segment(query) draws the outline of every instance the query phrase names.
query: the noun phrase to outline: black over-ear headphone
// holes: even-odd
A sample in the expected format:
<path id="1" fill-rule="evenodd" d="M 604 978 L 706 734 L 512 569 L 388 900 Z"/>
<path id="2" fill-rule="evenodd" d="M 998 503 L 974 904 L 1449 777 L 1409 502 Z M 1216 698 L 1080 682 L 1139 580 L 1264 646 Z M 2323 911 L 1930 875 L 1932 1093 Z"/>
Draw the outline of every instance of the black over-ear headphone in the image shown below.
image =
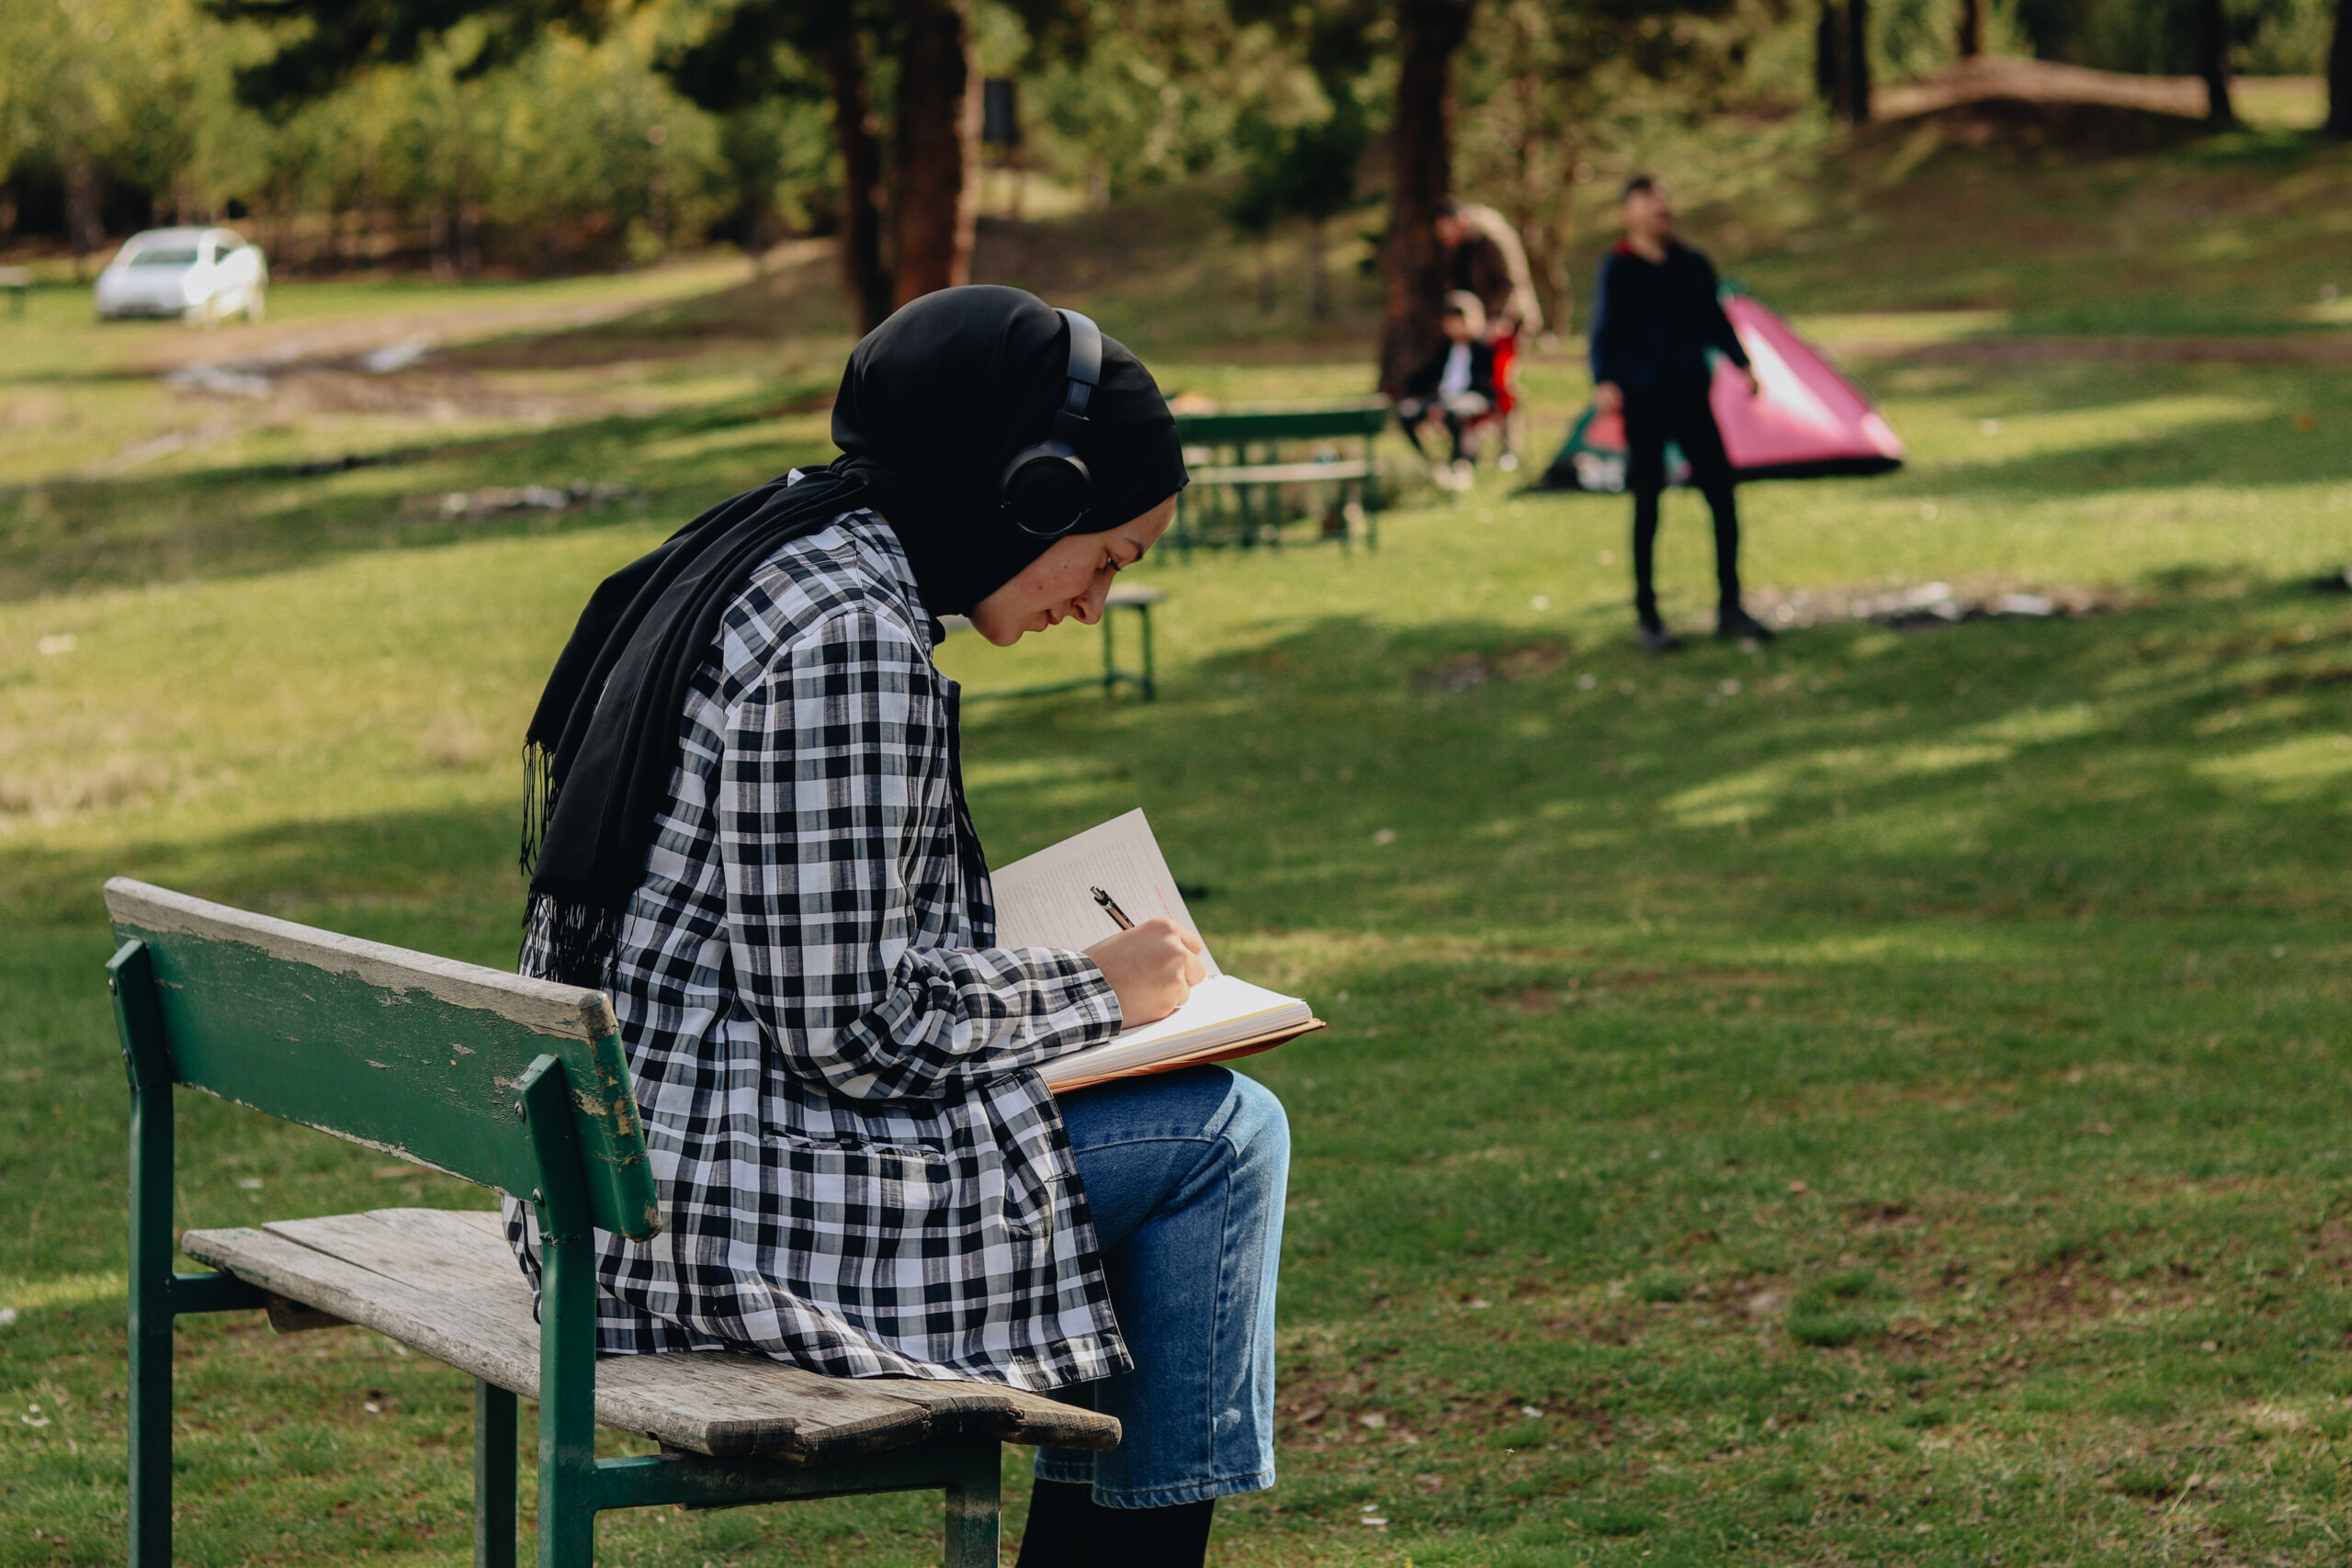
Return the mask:
<path id="1" fill-rule="evenodd" d="M 1020 529 L 1035 536 L 1056 538 L 1070 533 L 1085 516 L 1092 501 L 1091 472 L 1079 449 L 1087 432 L 1087 409 L 1101 376 L 1103 341 L 1099 327 L 1087 316 L 1068 309 L 1057 310 L 1070 326 L 1065 391 L 1047 438 L 1013 455 L 999 481 L 1002 510 Z"/>

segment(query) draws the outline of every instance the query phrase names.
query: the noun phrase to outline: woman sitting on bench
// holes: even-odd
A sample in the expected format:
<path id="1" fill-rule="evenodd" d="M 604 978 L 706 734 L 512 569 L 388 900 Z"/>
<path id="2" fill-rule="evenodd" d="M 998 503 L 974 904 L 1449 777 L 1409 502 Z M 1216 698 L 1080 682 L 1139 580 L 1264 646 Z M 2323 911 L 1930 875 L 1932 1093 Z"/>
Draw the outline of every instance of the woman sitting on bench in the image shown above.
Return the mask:
<path id="1" fill-rule="evenodd" d="M 1005 288 L 934 292 L 903 308 L 854 349 L 834 405 L 835 462 L 791 474 L 715 507 L 596 590 L 560 660 L 528 732 L 536 765 L 526 974 L 609 989 L 621 1023 L 662 1208 L 662 1233 L 644 1244 L 597 1233 L 601 1350 L 614 1354 L 746 1348 L 828 1375 L 982 1379 L 1064 1394 L 1121 1419 L 1124 1442 L 1109 1454 L 1041 1450 L 1022 1565 L 1200 1564 L 1216 1498 L 1272 1484 L 1272 1313 L 1288 1147 L 1283 1110 L 1266 1089 L 1220 1066 L 1108 1084 L 1056 1100 L 1036 1068 L 1175 1009 L 1204 972 L 1196 936 L 1156 919 L 1080 952 L 997 947 L 989 881 L 960 786 L 956 687 L 930 660 L 941 615 L 960 614 L 997 647 L 1071 618 L 1095 623 L 1111 585 L 1167 528 L 1186 478 L 1174 423 L 1148 371 L 1089 321 Z M 509 1202 L 507 1230 L 536 1288 L 534 1241 L 524 1208 Z"/>

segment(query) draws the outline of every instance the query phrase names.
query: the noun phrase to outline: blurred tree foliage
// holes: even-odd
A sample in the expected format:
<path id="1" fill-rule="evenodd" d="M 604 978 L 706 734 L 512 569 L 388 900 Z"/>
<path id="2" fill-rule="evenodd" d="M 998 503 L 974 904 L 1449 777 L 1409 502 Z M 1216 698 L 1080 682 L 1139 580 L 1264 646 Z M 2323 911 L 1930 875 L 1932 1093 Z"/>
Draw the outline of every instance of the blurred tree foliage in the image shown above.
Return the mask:
<path id="1" fill-rule="evenodd" d="M 961 14 L 978 72 L 1021 81 L 1026 168 L 1097 203 L 1173 179 L 1221 180 L 1227 217 L 1246 233 L 1325 225 L 1377 199 L 1415 215 L 1454 190 L 1499 206 L 1523 231 L 1546 306 L 1566 320 L 1577 188 L 1622 163 L 1662 124 L 1730 104 L 1803 106 L 1815 8 L 1802 0 L 6 0 L 0 4 L 0 240 L 37 235 L 82 254 L 152 221 L 226 220 L 245 224 L 284 271 L 422 264 L 447 273 L 628 265 L 719 239 L 759 251 L 787 233 L 848 232 L 864 273 L 847 279 L 867 308 L 903 293 L 888 204 L 907 18 L 922 5 Z M 2111 68 L 2175 72 L 2195 68 L 2195 0 L 1988 0 L 1983 42 Z M 2227 0 L 2233 65 L 2243 72 L 2316 72 L 2326 59 L 2338 0 Z M 1902 79 L 1955 57 L 1958 0 L 1871 0 L 1869 53 L 1883 79 Z M 1410 223 L 1390 226 L 1386 244 L 1395 299 L 1417 299 L 1434 258 Z M 1324 301 L 1319 234 L 1311 295 Z"/>
<path id="2" fill-rule="evenodd" d="M 2018 27 L 2039 57 L 2104 69 L 2154 74 L 2196 74 L 2199 68 L 2199 0 L 2014 0 Z M 2256 74 L 2318 74 L 2327 55 L 2334 27 L 2335 0 L 2228 0 L 2224 9 L 2231 65 L 2238 73 Z"/>
<path id="3" fill-rule="evenodd" d="M 739 220 L 744 201 L 718 122 L 681 99 L 651 67 L 670 14 L 649 8 L 594 39 L 548 32 L 481 70 L 483 37 L 468 29 L 421 49 L 413 62 L 364 71 L 334 92 L 272 119 L 237 101 L 236 75 L 269 57 L 269 41 L 254 26 L 214 19 L 184 0 L 31 0 L 0 6 L 0 229 L 53 234 L 82 253 L 137 226 L 165 221 L 242 220 L 284 272 L 429 257 L 436 270 L 470 271 L 487 262 L 536 270 L 647 261 L 677 243 L 698 244 Z M 769 200 L 804 223 L 803 198 L 825 164 L 822 115 L 785 101 L 756 129 Z"/>

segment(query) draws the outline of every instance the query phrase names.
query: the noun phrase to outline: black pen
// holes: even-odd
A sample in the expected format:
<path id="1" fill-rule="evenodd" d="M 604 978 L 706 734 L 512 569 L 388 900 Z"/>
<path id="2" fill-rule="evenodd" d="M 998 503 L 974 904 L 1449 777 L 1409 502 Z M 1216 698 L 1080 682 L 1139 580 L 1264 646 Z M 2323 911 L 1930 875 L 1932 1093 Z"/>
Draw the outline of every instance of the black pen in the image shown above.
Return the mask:
<path id="1" fill-rule="evenodd" d="M 1090 887 L 1090 893 L 1094 900 L 1109 916 L 1122 931 L 1133 929 L 1133 923 L 1125 915 L 1113 897 L 1104 889 L 1099 887 Z"/>

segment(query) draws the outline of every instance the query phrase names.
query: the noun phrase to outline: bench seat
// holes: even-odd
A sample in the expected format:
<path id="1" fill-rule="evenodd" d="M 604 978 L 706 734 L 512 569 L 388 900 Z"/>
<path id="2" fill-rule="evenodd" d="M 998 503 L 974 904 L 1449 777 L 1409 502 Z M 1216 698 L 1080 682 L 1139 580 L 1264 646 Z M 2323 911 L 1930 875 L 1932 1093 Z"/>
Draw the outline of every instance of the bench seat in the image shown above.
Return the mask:
<path id="1" fill-rule="evenodd" d="M 406 1208 L 185 1233 L 179 1244 L 187 1255 L 311 1312 L 271 1311 L 280 1326 L 328 1326 L 334 1321 L 359 1324 L 512 1393 L 538 1396 L 540 1332 L 528 1289 L 494 1213 Z M 944 1438 L 982 1438 L 1086 1450 L 1112 1450 L 1121 1439 L 1116 1419 L 1024 1391 L 979 1382 L 830 1378 L 749 1353 L 701 1352 L 599 1358 L 595 1379 L 595 1418 L 600 1425 L 644 1435 L 669 1448 L 720 1458 L 763 1455 L 802 1466 L 822 1464 Z"/>

